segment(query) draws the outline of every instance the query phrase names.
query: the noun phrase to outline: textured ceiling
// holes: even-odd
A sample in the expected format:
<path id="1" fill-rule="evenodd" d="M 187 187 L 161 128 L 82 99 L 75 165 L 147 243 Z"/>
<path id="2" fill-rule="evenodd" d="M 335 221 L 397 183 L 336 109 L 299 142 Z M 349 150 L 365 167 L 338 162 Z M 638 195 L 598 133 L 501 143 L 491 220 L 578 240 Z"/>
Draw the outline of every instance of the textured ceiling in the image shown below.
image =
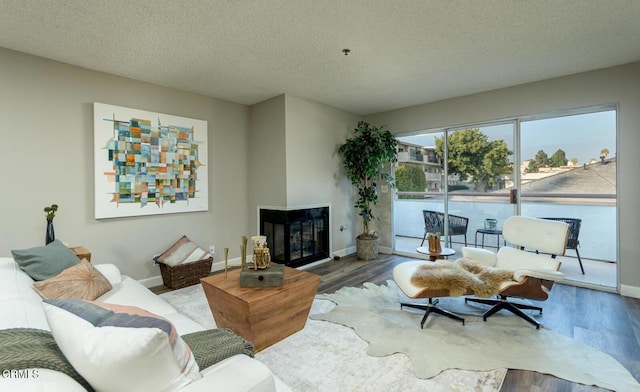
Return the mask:
<path id="1" fill-rule="evenodd" d="M 143 0 L 0 0 L 0 46 L 91 69 L 246 104 L 253 104 L 283 93 L 290 94 L 359 114 L 367 114 L 636 61 L 640 60 L 640 0 L 387 0 Z M 344 47 L 352 50 L 348 56 L 341 54 Z"/>

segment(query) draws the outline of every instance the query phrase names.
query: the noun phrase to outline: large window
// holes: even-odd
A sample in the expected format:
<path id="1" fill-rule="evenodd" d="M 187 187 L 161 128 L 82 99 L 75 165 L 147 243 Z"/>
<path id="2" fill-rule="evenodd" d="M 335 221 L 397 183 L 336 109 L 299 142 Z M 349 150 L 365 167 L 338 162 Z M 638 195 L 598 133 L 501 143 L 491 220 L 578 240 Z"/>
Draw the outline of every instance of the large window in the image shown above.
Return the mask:
<path id="1" fill-rule="evenodd" d="M 497 248 L 503 239 L 491 237 L 483 244 L 478 232 L 490 220 L 497 220 L 499 229 L 503 221 L 513 214 L 547 218 L 569 218 L 581 224 L 578 238 L 567 249 L 562 268 L 568 279 L 583 283 L 615 288 L 617 273 L 615 269 L 617 236 L 616 171 L 616 109 L 611 106 L 584 110 L 523 117 L 487 124 L 470 125 L 398 137 L 401 147 L 406 153 L 399 152 L 397 169 L 404 182 L 399 182 L 394 210 L 395 248 L 401 253 L 414 253 L 423 236 L 422 210 L 434 210 L 468 218 L 467 241 L 461 236 L 454 237 L 452 247 L 458 251 L 463 246 L 482 246 Z"/>

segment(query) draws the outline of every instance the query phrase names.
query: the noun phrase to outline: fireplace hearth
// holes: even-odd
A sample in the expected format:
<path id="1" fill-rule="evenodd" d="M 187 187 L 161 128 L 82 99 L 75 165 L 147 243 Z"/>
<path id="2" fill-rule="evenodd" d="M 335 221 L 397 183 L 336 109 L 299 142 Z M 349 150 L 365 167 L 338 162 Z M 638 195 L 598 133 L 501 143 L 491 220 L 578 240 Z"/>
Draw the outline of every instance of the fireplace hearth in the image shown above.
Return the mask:
<path id="1" fill-rule="evenodd" d="M 266 236 L 272 262 L 284 264 L 289 267 L 297 267 L 330 257 L 329 256 L 329 207 L 317 207 L 291 210 L 259 209 L 260 234 Z"/>

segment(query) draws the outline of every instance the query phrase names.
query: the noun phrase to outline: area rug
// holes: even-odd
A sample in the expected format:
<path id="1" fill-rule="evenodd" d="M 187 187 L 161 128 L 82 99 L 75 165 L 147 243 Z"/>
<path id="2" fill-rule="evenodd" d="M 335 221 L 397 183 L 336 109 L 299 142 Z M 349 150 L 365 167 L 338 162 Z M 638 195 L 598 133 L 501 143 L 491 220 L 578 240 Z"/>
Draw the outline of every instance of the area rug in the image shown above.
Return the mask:
<path id="1" fill-rule="evenodd" d="M 369 391 L 373 392 L 402 391 L 471 391 L 492 392 L 499 391 L 506 374 L 506 369 L 493 369 L 486 371 L 473 371 L 453 369 L 443 371 L 435 377 L 424 379 L 415 377 L 413 367 L 408 357 L 403 354 L 394 354 L 382 357 L 374 357 L 366 354 L 367 344 L 350 328 L 330 322 L 309 319 L 302 330 L 256 354 L 256 358 L 264 363 L 295 392 L 320 391 Z M 201 286 L 196 285 L 160 295 L 180 311 L 208 328 L 214 328 L 215 324 Z M 337 306 L 332 301 L 315 298 L 309 314 L 325 314 Z"/>
<path id="2" fill-rule="evenodd" d="M 592 385 L 617 391 L 631 391 L 640 390 L 640 385 L 630 373 L 611 356 L 575 340 L 542 327 L 538 330 L 520 318 L 507 313 L 494 315 L 485 323 L 480 316 L 485 309 L 465 304 L 463 298 L 443 298 L 440 305 L 444 308 L 459 313 L 475 312 L 476 315 L 465 315 L 465 325 L 451 319 L 437 315 L 429 317 L 424 329 L 420 329 L 420 321 L 424 312 L 400 309 L 399 302 L 416 302 L 403 295 L 392 280 L 385 285 L 365 284 L 363 288 L 346 287 L 332 294 L 318 296 L 338 304 L 328 313 L 311 315 L 312 319 L 329 321 L 353 328 L 360 337 L 369 343 L 366 351 L 370 356 L 381 357 L 400 352 L 406 354 L 410 359 L 417 377 L 423 378 L 436 376 L 446 369 L 487 370 L 499 368 L 521 369 L 549 374 L 576 383 Z"/>

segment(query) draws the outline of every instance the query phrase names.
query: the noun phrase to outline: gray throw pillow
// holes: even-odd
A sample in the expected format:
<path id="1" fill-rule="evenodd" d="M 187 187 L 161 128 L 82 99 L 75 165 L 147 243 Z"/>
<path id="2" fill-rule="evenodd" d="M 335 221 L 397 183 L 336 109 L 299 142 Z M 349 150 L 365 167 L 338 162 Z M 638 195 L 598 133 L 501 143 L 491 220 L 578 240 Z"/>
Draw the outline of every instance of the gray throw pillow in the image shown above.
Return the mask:
<path id="1" fill-rule="evenodd" d="M 54 277 L 67 268 L 72 266 L 78 264 L 80 260 L 76 256 L 74 252 L 58 240 L 57 239 L 45 246 L 30 248 L 31 249 L 15 250 L 11 251 L 13 257 L 19 268 L 29 275 L 34 280 L 39 281 Z"/>

